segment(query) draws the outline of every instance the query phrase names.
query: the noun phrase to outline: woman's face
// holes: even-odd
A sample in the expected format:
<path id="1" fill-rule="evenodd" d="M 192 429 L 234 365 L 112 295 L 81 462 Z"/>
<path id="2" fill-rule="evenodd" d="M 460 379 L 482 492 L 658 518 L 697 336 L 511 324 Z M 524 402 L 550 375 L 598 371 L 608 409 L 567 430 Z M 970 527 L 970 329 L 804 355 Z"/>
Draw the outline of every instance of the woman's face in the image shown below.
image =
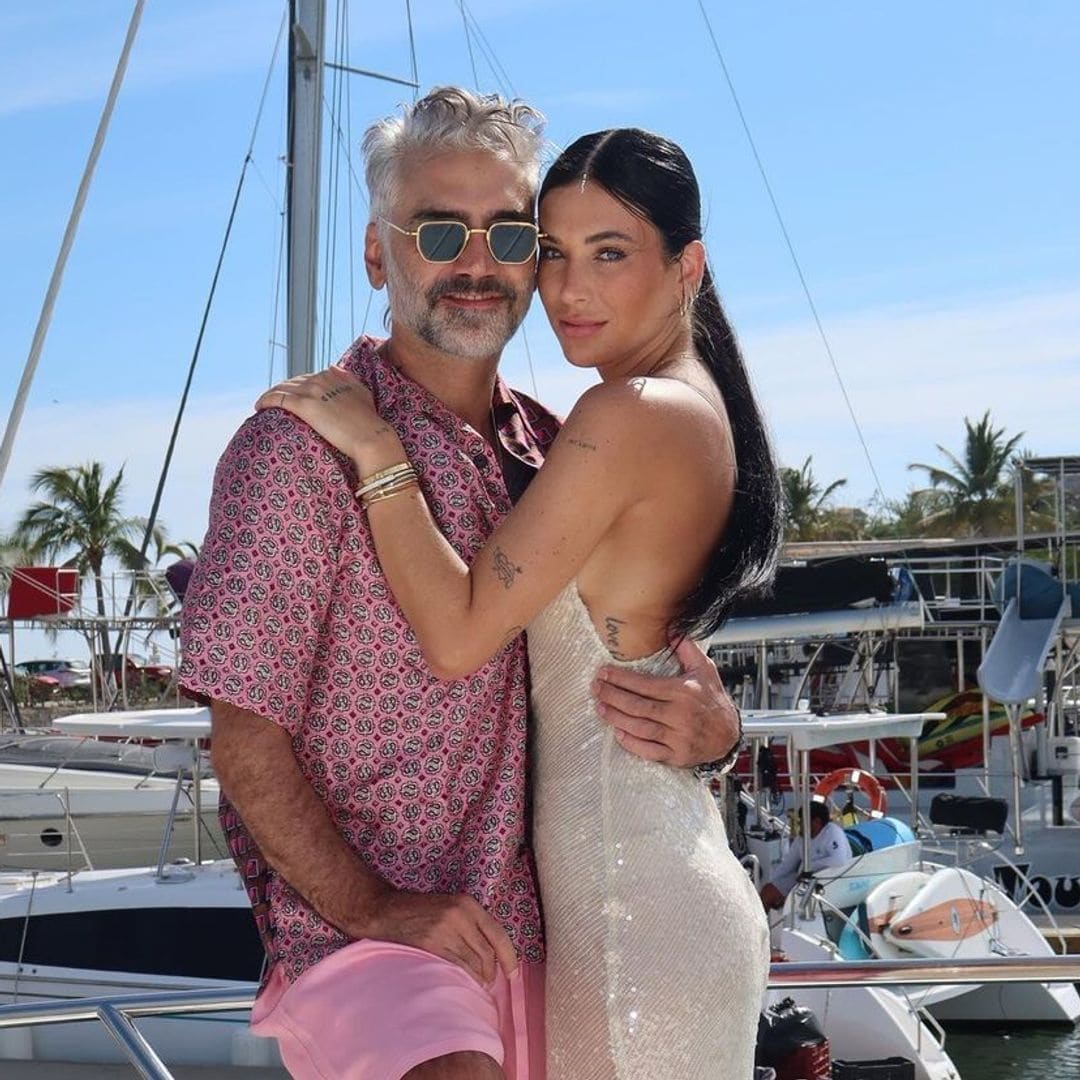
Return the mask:
<path id="1" fill-rule="evenodd" d="M 660 233 L 652 224 L 633 213 L 597 183 L 563 185 L 546 194 L 539 206 L 541 238 L 537 283 L 543 306 L 568 360 L 575 366 L 605 368 L 615 374 L 662 354 L 679 330 L 683 272 L 680 262 L 667 256 Z"/>

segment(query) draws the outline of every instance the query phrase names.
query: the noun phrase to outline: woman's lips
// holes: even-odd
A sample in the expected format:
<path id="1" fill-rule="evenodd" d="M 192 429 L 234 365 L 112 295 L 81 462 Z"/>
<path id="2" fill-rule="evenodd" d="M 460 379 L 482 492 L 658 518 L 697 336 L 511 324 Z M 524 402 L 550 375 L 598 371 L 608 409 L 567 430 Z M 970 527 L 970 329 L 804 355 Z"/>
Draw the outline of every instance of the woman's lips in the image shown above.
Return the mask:
<path id="1" fill-rule="evenodd" d="M 590 336 L 596 333 L 606 324 L 602 321 L 574 320 L 559 319 L 558 323 L 559 329 L 563 336 L 571 338 L 581 338 Z"/>

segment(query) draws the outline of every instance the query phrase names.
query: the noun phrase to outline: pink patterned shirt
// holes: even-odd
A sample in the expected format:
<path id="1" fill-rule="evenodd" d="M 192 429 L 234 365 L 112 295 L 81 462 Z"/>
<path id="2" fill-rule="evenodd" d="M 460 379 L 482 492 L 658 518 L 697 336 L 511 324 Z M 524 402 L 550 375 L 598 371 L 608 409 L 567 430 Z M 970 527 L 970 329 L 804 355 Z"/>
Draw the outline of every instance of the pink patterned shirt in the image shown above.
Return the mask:
<path id="1" fill-rule="evenodd" d="M 470 893 L 503 924 L 525 962 L 542 960 L 543 945 L 526 818 L 526 653 L 520 636 L 468 678 L 443 682 L 431 674 L 379 567 L 367 523 L 352 493 L 357 481 L 350 463 L 292 415 L 272 409 L 246 420 L 226 450 L 215 473 L 209 527 L 183 606 L 181 684 L 197 699 L 218 699 L 266 717 L 289 731 L 300 768 L 328 808 L 341 836 L 390 884 L 405 891 Z M 371 387 L 381 416 L 394 425 L 418 471 L 432 514 L 458 553 L 470 561 L 511 506 L 503 468 L 523 486 L 538 466 L 558 427 L 553 415 L 498 382 L 493 402 L 503 461 L 480 435 L 429 393 L 383 360 L 371 339 L 360 338 L 341 361 Z M 348 942 L 267 865 L 234 809 L 224 800 L 220 811 L 232 853 L 242 873 L 268 954 L 290 980 Z"/>

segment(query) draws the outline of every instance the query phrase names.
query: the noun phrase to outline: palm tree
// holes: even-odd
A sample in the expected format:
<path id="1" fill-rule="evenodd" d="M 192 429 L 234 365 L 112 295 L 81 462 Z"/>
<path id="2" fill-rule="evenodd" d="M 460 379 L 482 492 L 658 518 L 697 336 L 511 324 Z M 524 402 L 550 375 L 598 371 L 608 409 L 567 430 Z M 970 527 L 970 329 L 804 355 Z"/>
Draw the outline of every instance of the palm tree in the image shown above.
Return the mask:
<path id="1" fill-rule="evenodd" d="M 100 462 L 67 468 L 53 467 L 40 470 L 31 479 L 31 490 L 45 497 L 27 508 L 16 524 L 12 538 L 31 558 L 64 559 L 63 566 L 78 569 L 81 580 L 89 576 L 93 579 L 97 613 L 100 618 L 98 640 L 106 673 L 112 670 L 112 648 L 106 620 L 107 614 L 103 572 L 107 558 L 115 561 L 128 570 L 144 570 L 148 561 L 140 558 L 137 543 L 146 529 L 146 519 L 122 514 L 123 467 L 109 480 Z M 166 542 L 164 528 L 156 527 L 152 535 L 157 548 L 163 548 Z"/>
<path id="2" fill-rule="evenodd" d="M 976 424 L 965 416 L 966 437 L 963 458 L 958 457 L 939 444 L 937 448 L 950 464 L 953 471 L 921 463 L 909 463 L 909 470 L 923 470 L 928 476 L 932 486 L 924 492 L 938 494 L 944 505 L 929 515 L 923 522 L 961 535 L 984 536 L 1010 525 L 1013 512 L 1010 464 L 1023 432 L 1007 439 L 1004 428 L 993 428 L 988 409 Z"/>
<path id="3" fill-rule="evenodd" d="M 870 539 L 893 539 L 914 538 L 928 535 L 927 524 L 946 504 L 944 493 L 935 489 L 913 489 L 908 490 L 902 498 L 884 498 L 876 495 L 868 504 L 869 519 L 866 534 Z"/>
<path id="4" fill-rule="evenodd" d="M 836 490 L 847 483 L 846 479 L 835 480 L 823 489 L 813 473 L 811 465 L 812 455 L 806 459 L 800 470 L 785 466 L 780 470 L 785 502 L 785 531 L 787 539 L 811 539 L 823 519 L 825 503 Z"/>

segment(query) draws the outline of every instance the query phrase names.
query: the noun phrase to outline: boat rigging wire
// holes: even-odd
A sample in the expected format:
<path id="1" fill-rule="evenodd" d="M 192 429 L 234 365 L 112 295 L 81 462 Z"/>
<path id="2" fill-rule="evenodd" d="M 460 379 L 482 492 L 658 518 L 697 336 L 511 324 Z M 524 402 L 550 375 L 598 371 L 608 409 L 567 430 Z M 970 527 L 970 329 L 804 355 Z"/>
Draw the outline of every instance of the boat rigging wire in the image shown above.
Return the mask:
<path id="1" fill-rule="evenodd" d="M 742 127 L 759 172 L 789 255 L 792 261 L 815 324 L 861 446 L 874 482 L 875 488 L 883 506 L 887 501 L 867 442 L 851 401 L 832 348 L 800 262 L 751 131 L 703 0 L 696 0 Z"/>
<path id="2" fill-rule="evenodd" d="M 346 184 L 348 275 L 350 340 L 356 340 L 355 262 L 354 258 L 355 250 L 353 189 L 352 184 Z M 351 102 L 351 84 L 347 82 L 345 93 L 345 124 L 346 160 L 351 169 L 351 148 L 353 144 Z M 344 55 L 347 64 L 350 58 L 349 45 L 350 36 L 349 27 L 349 6 L 346 2 L 343 17 L 343 31 L 345 42 Z"/>
<path id="3" fill-rule="evenodd" d="M 475 88 L 479 92 L 481 88 L 475 58 L 472 42 L 472 36 L 470 32 L 469 25 L 464 6 L 464 0 L 458 0 L 458 6 L 462 21 L 466 44 Z"/>
<path id="4" fill-rule="evenodd" d="M 334 139 L 329 149 L 327 167 L 327 190 L 325 232 L 327 238 L 323 251 L 323 273 L 321 277 L 322 298 L 321 345 L 322 366 L 329 366 L 333 338 L 334 296 L 336 283 L 337 251 L 337 228 L 340 193 L 339 181 L 343 139 Z M 334 51 L 338 63 L 333 70 L 328 102 L 325 96 L 324 101 L 331 116 L 341 117 L 344 86 L 342 66 L 347 64 L 344 24 L 344 11 L 346 0 L 337 0 L 334 31 L 335 36 Z"/>
<path id="5" fill-rule="evenodd" d="M 202 316 L 196 340 L 163 462 L 139 552 L 139 565 L 145 565 L 147 553 L 154 529 L 167 478 L 199 357 L 231 233 L 248 169 L 253 159 L 254 146 L 260 125 L 272 78 L 284 36 L 287 19 L 283 16 L 278 32 L 259 102 L 247 150 L 244 158 Z M 125 620 L 130 614 L 136 597 L 136 584 L 133 580 L 124 609 Z M 116 651 L 121 652 L 128 632 L 125 627 Z"/>
<path id="6" fill-rule="evenodd" d="M 141 21 L 145 0 L 136 0 L 123 45 L 69 218 L 50 280 L 28 355 L 0 446 L 0 487 L 3 482 L 25 406 L 51 322 L 56 300 L 92 180 L 110 123 L 117 97 L 125 76 L 132 47 Z"/>
<path id="7" fill-rule="evenodd" d="M 496 80 L 505 96 L 515 98 L 519 97 L 518 93 L 504 66 L 503 66 L 483 31 L 478 21 L 465 0 L 460 0 L 461 6 L 473 28 L 477 44 L 488 63 Z"/>
<path id="8" fill-rule="evenodd" d="M 405 4 L 409 41 L 411 73 L 413 88 L 413 100 L 417 100 L 419 85 L 419 80 L 413 21 L 410 0 L 405 0 Z"/>

